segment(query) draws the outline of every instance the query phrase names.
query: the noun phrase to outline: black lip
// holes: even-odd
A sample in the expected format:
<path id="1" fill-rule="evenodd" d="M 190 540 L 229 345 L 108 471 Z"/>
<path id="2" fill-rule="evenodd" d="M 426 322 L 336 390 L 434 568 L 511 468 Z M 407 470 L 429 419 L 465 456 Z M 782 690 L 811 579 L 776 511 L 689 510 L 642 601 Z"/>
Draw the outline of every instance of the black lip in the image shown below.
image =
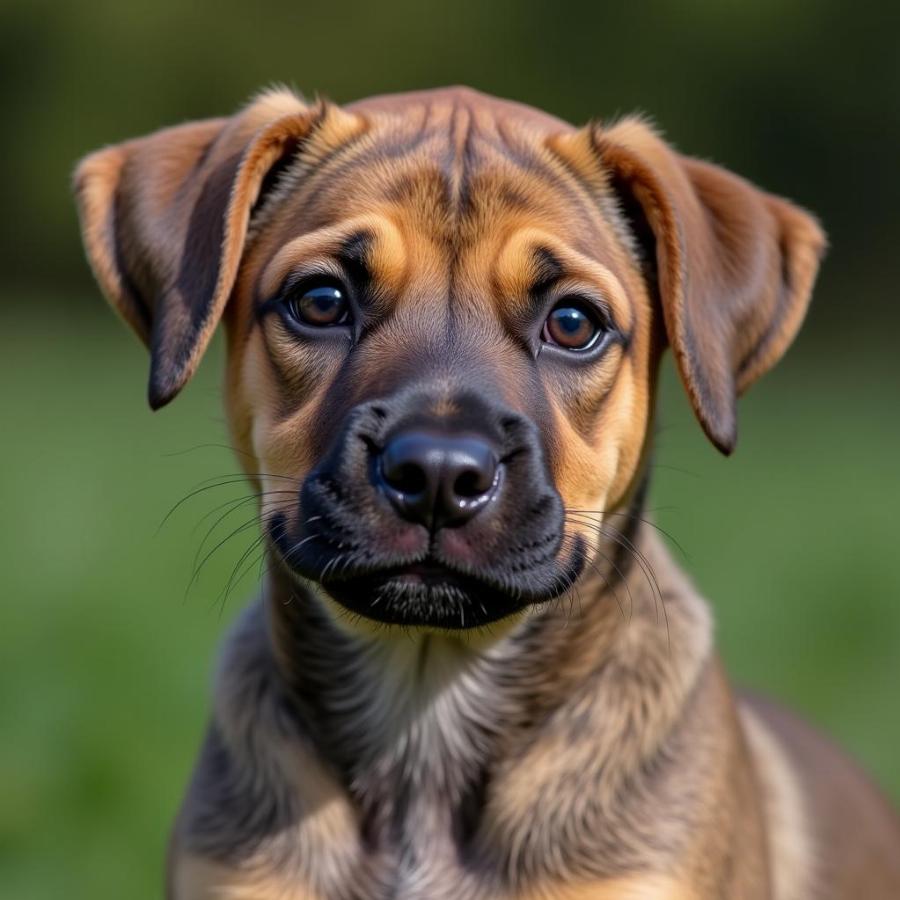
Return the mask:
<path id="1" fill-rule="evenodd" d="M 293 553 L 285 531 L 283 517 L 277 516 L 270 522 L 269 536 L 273 550 L 287 569 L 295 575 L 319 583 L 333 599 L 352 613 L 383 624 L 459 631 L 489 625 L 533 605 L 548 602 L 562 594 L 575 582 L 583 570 L 587 557 L 586 547 L 579 535 L 567 564 L 549 560 L 524 581 L 504 586 L 494 578 L 460 572 L 429 557 L 375 567 L 342 577 L 323 577 L 328 565 L 309 568 Z"/>
<path id="2" fill-rule="evenodd" d="M 351 612 L 384 624 L 408 626 L 421 626 L 449 630 L 461 630 L 487 625 L 518 612 L 528 604 L 494 589 L 475 577 L 454 572 L 437 564 L 424 562 L 394 567 L 344 580 L 321 583 L 329 595 Z"/>

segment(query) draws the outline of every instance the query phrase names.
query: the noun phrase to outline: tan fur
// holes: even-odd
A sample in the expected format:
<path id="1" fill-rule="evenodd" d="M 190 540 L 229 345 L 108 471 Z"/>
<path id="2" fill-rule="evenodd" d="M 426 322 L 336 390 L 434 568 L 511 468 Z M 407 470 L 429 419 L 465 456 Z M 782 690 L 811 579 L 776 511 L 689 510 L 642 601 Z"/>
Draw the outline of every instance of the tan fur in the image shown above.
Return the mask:
<path id="1" fill-rule="evenodd" d="M 280 882 L 241 874 L 203 860 L 184 857 L 178 862 L 173 889 L 174 895 L 192 900 L 325 900 L 322 896 L 286 881 Z M 526 894 L 506 894 L 491 900 L 697 900 L 697 894 L 685 885 L 666 877 L 642 876 L 575 886 L 551 885 Z"/>
<path id="2" fill-rule="evenodd" d="M 813 845 L 808 810 L 795 770 L 786 753 L 767 727 L 751 709 L 743 706 L 741 710 L 743 724 L 752 750 L 769 824 L 768 840 L 773 869 L 773 900 L 789 900 L 810 896 L 815 888 L 817 877 L 817 861 Z"/>
<path id="3" fill-rule="evenodd" d="M 679 155 L 639 118 L 579 130 L 543 113 L 461 88 L 364 100 L 345 108 L 304 102 L 287 91 L 265 92 L 233 118 L 181 126 L 93 154 L 77 169 L 76 185 L 87 253 L 104 294 L 151 349 L 150 403 L 167 403 L 190 378 L 220 318 L 227 335 L 226 409 L 233 444 L 260 500 L 260 520 L 304 524 L 297 492 L 353 409 L 412 380 L 427 385 L 430 415 L 449 420 L 461 415 L 460 372 L 495 391 L 507 410 L 540 425 L 551 480 L 566 509 L 565 530 L 555 555 L 567 562 L 581 539 L 589 550 L 584 572 L 561 598 L 518 610 L 490 627 L 401 631 L 352 616 L 319 586 L 290 574 L 273 546 L 262 597 L 238 621 L 222 656 L 211 725 L 172 839 L 169 896 L 229 900 L 719 900 L 883 900 L 900 895 L 900 824 L 850 764 L 778 714 L 737 701 L 715 655 L 708 610 L 641 515 L 660 356 L 670 345 L 692 406 L 712 442 L 728 453 L 736 443 L 736 397 L 776 363 L 800 327 L 825 242 L 811 215 L 712 165 Z M 351 351 L 296 338 L 266 305 L 297 272 L 343 274 L 341 255 L 356 247 L 371 284 L 370 331 Z M 621 338 L 589 367 L 544 364 L 528 355 L 535 284 L 551 266 L 553 297 L 599 297 Z M 831 825 L 842 806 L 854 810 L 847 834 Z M 371 529 L 370 551 L 396 538 Z M 483 538 L 493 541 L 506 525 L 498 518 Z"/>
<path id="4" fill-rule="evenodd" d="M 285 883 L 236 872 L 224 866 L 186 855 L 178 859 L 173 872 L 173 878 L 170 890 L 173 896 L 188 898 L 192 900 L 324 900 L 319 896 L 304 888 L 297 888 Z"/>
<path id="5" fill-rule="evenodd" d="M 648 876 L 644 877 L 617 879 L 612 881 L 573 887 L 550 887 L 537 893 L 521 897 L 521 900 L 576 900 L 696 900 L 696 893 L 686 886 L 672 879 Z M 508 900 L 520 900 L 512 897 Z"/>

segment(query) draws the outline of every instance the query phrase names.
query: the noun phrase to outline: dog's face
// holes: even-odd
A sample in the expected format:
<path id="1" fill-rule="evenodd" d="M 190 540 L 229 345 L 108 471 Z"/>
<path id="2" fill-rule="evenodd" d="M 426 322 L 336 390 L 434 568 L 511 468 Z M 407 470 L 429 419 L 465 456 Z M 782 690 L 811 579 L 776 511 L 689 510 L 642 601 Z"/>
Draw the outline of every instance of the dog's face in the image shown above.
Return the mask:
<path id="1" fill-rule="evenodd" d="M 278 189 L 261 211 L 233 304 L 229 390 L 233 428 L 260 471 L 264 491 L 277 491 L 285 474 L 302 485 L 298 496 L 264 492 L 263 521 L 284 562 L 354 612 L 388 622 L 461 628 L 491 622 L 530 604 L 557 596 L 573 584 L 585 563 L 589 524 L 565 518 L 565 510 L 598 510 L 621 504 L 637 470 L 647 425 L 652 312 L 646 288 L 587 185 L 565 175 L 562 159 L 512 120 L 498 131 L 496 110 L 448 98 L 431 107 L 411 105 L 399 115 L 367 110 L 366 128 L 353 115 L 329 113 L 317 153 L 327 157 Z"/>
<path id="2" fill-rule="evenodd" d="M 107 294 L 152 348 L 151 401 L 157 407 L 172 397 L 190 376 L 220 315 L 228 329 L 227 407 L 234 440 L 262 498 L 261 517 L 273 551 L 294 576 L 321 584 L 329 598 L 352 612 L 384 623 L 456 629 L 485 625 L 561 595 L 590 567 L 604 516 L 626 505 L 641 476 L 651 425 L 653 388 L 660 352 L 670 343 L 700 422 L 720 449 L 734 443 L 736 394 L 777 361 L 801 323 L 822 245 L 821 233 L 809 215 L 713 167 L 680 158 L 639 121 L 579 131 L 533 110 L 459 90 L 369 100 L 344 110 L 324 104 L 308 109 L 290 94 L 268 94 L 233 119 L 183 127 L 89 157 L 79 170 L 78 185 L 88 253 Z"/>

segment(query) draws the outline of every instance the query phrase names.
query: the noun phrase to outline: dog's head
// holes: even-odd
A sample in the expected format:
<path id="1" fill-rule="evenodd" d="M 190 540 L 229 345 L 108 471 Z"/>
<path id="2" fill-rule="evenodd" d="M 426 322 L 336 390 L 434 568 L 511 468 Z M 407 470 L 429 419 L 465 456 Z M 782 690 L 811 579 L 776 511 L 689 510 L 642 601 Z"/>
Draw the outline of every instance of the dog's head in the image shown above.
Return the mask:
<path id="1" fill-rule="evenodd" d="M 655 377 L 661 351 L 670 345 L 697 418 L 716 447 L 730 453 L 736 438 L 736 397 L 780 358 L 801 324 L 825 240 L 810 215 L 716 167 L 679 156 L 639 119 L 578 130 L 538 111 L 459 88 L 368 100 L 349 107 L 304 103 L 288 92 L 269 92 L 231 119 L 190 124 L 92 154 L 77 169 L 76 184 L 88 256 L 105 294 L 151 349 L 150 403 L 155 409 L 171 400 L 191 376 L 221 317 L 228 335 L 227 405 L 233 438 L 263 499 L 260 513 L 274 553 L 298 577 L 320 583 L 332 600 L 370 620 L 443 628 L 465 628 L 488 623 L 562 594 L 589 564 L 602 513 L 623 508 L 638 485 L 650 435 Z"/>

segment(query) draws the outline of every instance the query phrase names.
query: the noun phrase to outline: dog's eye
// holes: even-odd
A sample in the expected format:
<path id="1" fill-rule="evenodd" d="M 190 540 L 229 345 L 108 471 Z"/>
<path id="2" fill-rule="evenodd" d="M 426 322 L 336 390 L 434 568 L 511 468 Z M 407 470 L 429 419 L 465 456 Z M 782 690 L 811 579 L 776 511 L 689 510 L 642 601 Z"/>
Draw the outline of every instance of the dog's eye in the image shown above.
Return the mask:
<path id="1" fill-rule="evenodd" d="M 346 324 L 350 317 L 349 305 L 344 291 L 339 284 L 324 281 L 301 286 L 283 301 L 287 312 L 294 320 L 303 325 L 317 327 L 327 327 Z"/>
<path id="2" fill-rule="evenodd" d="M 584 351 L 594 346 L 602 333 L 603 329 L 596 314 L 589 310 L 583 302 L 570 299 L 566 299 L 561 301 L 553 308 L 544 324 L 541 335 L 543 341 L 572 351 Z"/>

